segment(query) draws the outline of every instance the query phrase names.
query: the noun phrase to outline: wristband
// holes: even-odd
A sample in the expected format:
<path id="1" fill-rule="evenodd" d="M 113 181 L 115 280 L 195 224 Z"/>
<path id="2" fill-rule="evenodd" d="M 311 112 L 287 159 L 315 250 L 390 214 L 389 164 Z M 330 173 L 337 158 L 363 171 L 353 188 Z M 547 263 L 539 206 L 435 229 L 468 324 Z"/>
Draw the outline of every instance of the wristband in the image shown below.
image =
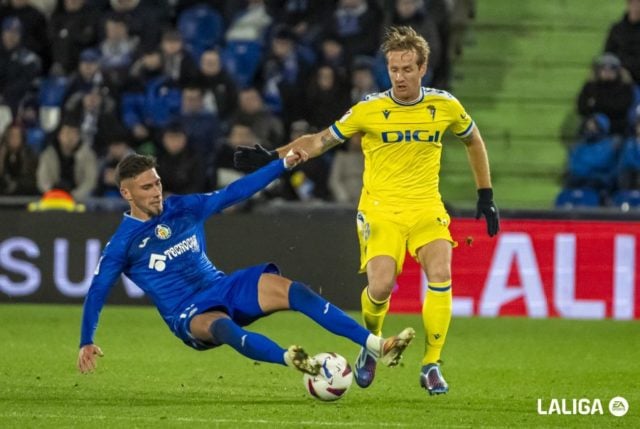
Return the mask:
<path id="1" fill-rule="evenodd" d="M 493 199 L 493 193 L 492 188 L 482 188 L 477 190 L 477 193 L 479 201 L 486 202 L 491 202 Z"/>

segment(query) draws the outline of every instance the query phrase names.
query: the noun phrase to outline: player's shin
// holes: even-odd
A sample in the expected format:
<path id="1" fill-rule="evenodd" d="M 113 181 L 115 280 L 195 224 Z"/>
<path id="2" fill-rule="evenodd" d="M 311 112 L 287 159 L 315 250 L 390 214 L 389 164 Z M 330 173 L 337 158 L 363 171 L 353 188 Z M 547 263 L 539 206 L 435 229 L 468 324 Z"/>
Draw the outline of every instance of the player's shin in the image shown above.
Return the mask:
<path id="1" fill-rule="evenodd" d="M 216 320 L 212 323 L 209 329 L 214 339 L 217 344 L 227 344 L 246 357 L 254 360 L 285 365 L 286 365 L 284 357 L 286 350 L 281 347 L 271 340 L 263 335 L 244 330 L 230 319 L 224 318 Z"/>
<path id="2" fill-rule="evenodd" d="M 452 299 L 451 280 L 439 283 L 429 282 L 428 287 L 424 303 L 423 301 L 422 314 L 424 327 L 426 336 L 425 353 L 422 363 L 424 365 L 438 362 L 445 341 L 451 318 L 452 310 Z"/>
<path id="3" fill-rule="evenodd" d="M 390 299 L 379 301 L 374 300 L 369 294 L 368 287 L 365 287 L 362 292 L 361 297 L 361 304 L 363 320 L 366 328 L 376 335 L 381 336 L 384 319 L 389 309 L 390 303 Z"/>
<path id="4" fill-rule="evenodd" d="M 333 333 L 350 339 L 354 342 L 362 346 L 366 346 L 366 342 L 370 333 L 354 320 L 340 309 L 329 302 L 320 296 L 303 284 L 298 282 L 293 282 L 290 287 L 289 292 L 289 305 L 291 309 L 303 313 L 309 317 L 324 328 Z"/>

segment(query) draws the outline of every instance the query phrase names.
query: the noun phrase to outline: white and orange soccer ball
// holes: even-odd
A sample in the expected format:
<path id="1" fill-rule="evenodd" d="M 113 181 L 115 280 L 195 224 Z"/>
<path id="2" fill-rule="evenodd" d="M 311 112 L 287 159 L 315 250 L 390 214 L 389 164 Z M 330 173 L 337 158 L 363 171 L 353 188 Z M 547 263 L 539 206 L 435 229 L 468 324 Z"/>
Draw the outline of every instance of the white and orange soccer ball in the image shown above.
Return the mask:
<path id="1" fill-rule="evenodd" d="M 322 401 L 334 401 L 340 399 L 345 395 L 352 383 L 353 379 L 353 373 L 351 367 L 346 359 L 342 356 L 336 353 L 330 352 L 316 354 L 313 359 L 321 363 L 321 367 L 320 374 L 313 376 L 305 374 L 303 380 L 307 392 L 313 397 Z"/>

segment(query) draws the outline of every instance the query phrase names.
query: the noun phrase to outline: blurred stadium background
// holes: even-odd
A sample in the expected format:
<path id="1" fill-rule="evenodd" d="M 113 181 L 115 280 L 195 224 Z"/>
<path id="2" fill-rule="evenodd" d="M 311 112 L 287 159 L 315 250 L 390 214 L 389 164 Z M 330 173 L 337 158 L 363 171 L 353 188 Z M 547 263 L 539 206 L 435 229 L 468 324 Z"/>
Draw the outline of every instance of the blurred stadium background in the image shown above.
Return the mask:
<path id="1" fill-rule="evenodd" d="M 554 208 L 554 202 L 563 185 L 568 149 L 580 125 L 575 100 L 602 48 L 610 25 L 621 18 L 626 2 L 587 0 L 480 0 L 460 58 L 454 65 L 450 88 L 477 122 L 489 147 L 496 198 L 503 215 L 503 230 L 496 240 L 485 238 L 483 223 L 471 220 L 476 195 L 463 146 L 450 137 L 443 152 L 441 191 L 452 212 L 454 237 L 461 243 L 454 260 L 455 318 L 445 354 L 452 391 L 447 397 L 429 398 L 417 387 L 417 364 L 421 343 L 410 350 L 401 369 L 381 372 L 379 383 L 367 391 L 354 391 L 330 408 L 306 398 L 297 376 L 285 376 L 279 369 L 240 360 L 229 350 L 195 354 L 174 340 L 151 309 L 133 284 L 117 285 L 106 308 L 97 337 L 107 353 L 97 373 L 87 378 L 77 375 L 74 368 L 81 304 L 100 251 L 120 221 L 121 202 L 93 197 L 82 202 L 85 211 L 55 200 L 49 210 L 27 212 L 27 204 L 41 202 L 38 197 L 0 196 L 0 427 L 76 427 L 96 423 L 106 427 L 416 427 L 640 427 L 640 347 L 639 212 L 616 207 Z M 357 315 L 359 293 L 366 280 L 356 273 L 358 262 L 353 205 L 330 202 L 257 202 L 253 206 L 213 219 L 208 226 L 209 254 L 221 269 L 229 270 L 268 259 L 278 262 L 287 276 L 298 278 Z M 350 344 L 330 337 L 297 315 L 278 315 L 255 326 L 282 343 L 300 342 L 313 351 L 332 349 L 353 360 L 356 352 Z M 394 297 L 394 314 L 389 317 L 389 329 L 409 324 L 421 330 L 417 309 L 425 281 L 412 261 L 408 261 Z M 538 415 L 538 399 L 547 407 L 552 398 L 603 400 L 604 415 Z M 608 401 L 619 394 L 630 402 L 629 413 L 620 419 L 608 414 Z"/>

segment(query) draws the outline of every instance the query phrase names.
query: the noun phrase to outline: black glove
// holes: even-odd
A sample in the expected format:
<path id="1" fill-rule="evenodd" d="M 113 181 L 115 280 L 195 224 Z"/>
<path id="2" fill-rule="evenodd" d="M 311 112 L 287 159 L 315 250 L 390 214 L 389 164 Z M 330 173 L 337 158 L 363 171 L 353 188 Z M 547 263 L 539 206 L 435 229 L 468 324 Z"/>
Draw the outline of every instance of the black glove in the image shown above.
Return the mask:
<path id="1" fill-rule="evenodd" d="M 498 209 L 493 200 L 493 193 L 491 188 L 477 189 L 478 197 L 477 208 L 475 218 L 479 220 L 482 215 L 485 217 L 487 225 L 487 233 L 491 238 L 499 232 L 499 214 Z"/>
<path id="2" fill-rule="evenodd" d="M 270 162 L 279 158 L 278 152 L 274 150 L 270 151 L 259 144 L 254 145 L 254 147 L 242 146 L 238 146 L 237 150 L 234 153 L 234 166 L 241 171 L 250 172 L 255 170 L 270 163 Z"/>

